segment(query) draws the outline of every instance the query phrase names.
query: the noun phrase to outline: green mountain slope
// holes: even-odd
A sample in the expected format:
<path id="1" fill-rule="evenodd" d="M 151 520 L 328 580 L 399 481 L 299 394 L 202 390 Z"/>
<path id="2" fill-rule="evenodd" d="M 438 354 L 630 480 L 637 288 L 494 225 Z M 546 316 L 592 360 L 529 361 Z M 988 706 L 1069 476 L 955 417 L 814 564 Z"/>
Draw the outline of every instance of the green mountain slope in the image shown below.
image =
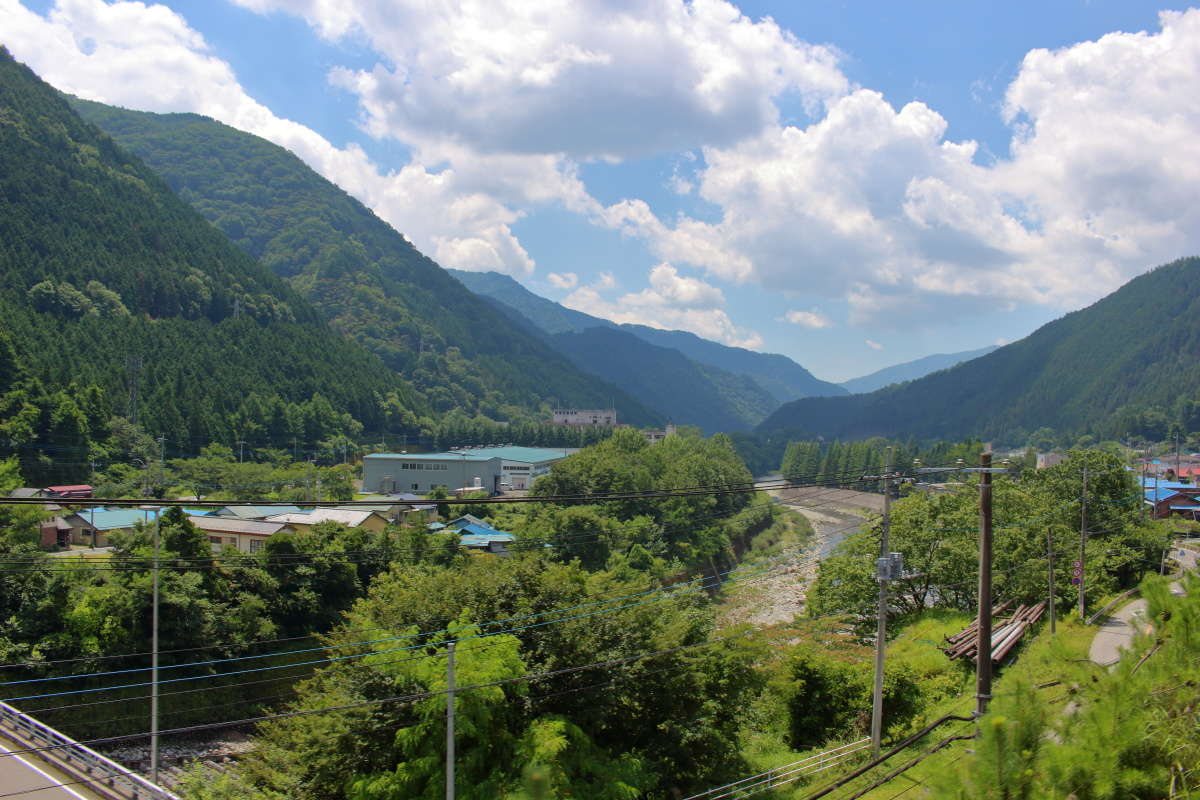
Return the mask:
<path id="1" fill-rule="evenodd" d="M 402 381 L 373 356 L 330 331 L 314 309 L 272 273 L 241 252 L 180 199 L 147 166 L 77 116 L 60 95 L 0 47 L 0 335 L 13 352 L 13 366 L 0 380 L 0 425 L 9 446 L 36 441 L 84 462 L 87 453 L 74 451 L 110 414 L 128 412 L 126 359 L 140 357 L 141 419 L 147 429 L 167 436 L 173 451 L 242 435 L 281 444 L 296 435 L 304 442 L 345 426 L 339 415 L 348 413 L 368 428 L 381 429 L 386 421 L 381 401 L 390 394 L 396 414 L 424 410 Z M 323 398 L 307 412 L 315 394 Z"/>
<path id="2" fill-rule="evenodd" d="M 326 316 L 334 329 L 366 346 L 413 383 L 437 412 L 453 409 L 484 413 L 496 419 L 538 419 L 547 405 L 590 406 L 614 401 L 623 419 L 634 424 L 657 424 L 659 417 L 616 388 L 580 371 L 561 355 L 514 326 L 507 317 L 469 291 L 372 212 L 286 150 L 259 138 L 198 115 L 133 112 L 72 98 L 73 107 L 160 173 L 174 190 L 247 253 L 287 281 Z"/>
<path id="3" fill-rule="evenodd" d="M 484 298 L 531 335 L 544 339 L 551 347 L 567 356 L 581 369 L 613 383 L 675 424 L 696 425 L 708 432 L 749 431 L 780 404 L 752 379 L 691 360 L 672 348 L 661 348 L 643 340 L 621 326 L 546 301 L 544 306 L 531 304 L 531 308 L 548 312 L 538 318 L 542 323 L 558 329 L 552 334 L 495 295 L 481 293 Z M 509 277 L 495 273 L 481 273 L 483 286 L 491 285 L 501 296 L 514 288 L 527 295 L 527 290 Z M 572 319 L 582 327 L 556 324 L 556 320 Z M 592 319 L 596 324 L 581 324 Z"/>
<path id="4" fill-rule="evenodd" d="M 829 438 L 857 438 L 875 435 L 957 439 L 970 435 L 1019 443 L 1032 431 L 1045 427 L 1068 433 L 1090 433 L 1107 437 L 1130 431 L 1130 420 L 1144 407 L 1175 408 L 1198 398 L 1200 379 L 1200 258 L 1192 257 L 1161 266 L 1137 278 L 1095 304 L 1046 325 L 1024 339 L 989 354 L 917 380 L 865 394 L 839 398 L 809 398 L 782 406 L 759 427 L 763 431 L 792 427 Z"/>
<path id="5" fill-rule="evenodd" d="M 697 425 L 709 433 L 750 429 L 765 418 L 777 405 L 772 397 L 751 379 L 692 361 L 673 349 L 654 346 L 623 330 L 600 327 L 593 327 L 580 332 L 570 331 L 551 335 L 550 342 L 582 368 L 621 386 L 640 401 L 661 412 L 677 424 Z"/>
<path id="6" fill-rule="evenodd" d="M 979 349 L 950 354 L 934 354 L 915 360 L 887 367 L 864 376 L 844 381 L 840 385 L 850 393 L 866 393 L 893 384 L 918 379 L 936 371 L 952 367 L 962 362 L 977 358 L 995 350 L 998 346 L 990 346 Z"/>
<path id="7" fill-rule="evenodd" d="M 846 394 L 840 386 L 820 380 L 785 355 L 759 353 L 710 341 L 685 331 L 662 330 L 640 325 L 615 323 L 570 309 L 533 293 L 508 276 L 495 273 L 473 273 L 451 270 L 467 287 L 478 294 L 492 298 L 514 309 L 537 326 L 550 333 L 577 332 L 600 326 L 624 330 L 655 346 L 675 349 L 690 359 L 734 374 L 751 378 L 780 403 L 802 397 Z"/>

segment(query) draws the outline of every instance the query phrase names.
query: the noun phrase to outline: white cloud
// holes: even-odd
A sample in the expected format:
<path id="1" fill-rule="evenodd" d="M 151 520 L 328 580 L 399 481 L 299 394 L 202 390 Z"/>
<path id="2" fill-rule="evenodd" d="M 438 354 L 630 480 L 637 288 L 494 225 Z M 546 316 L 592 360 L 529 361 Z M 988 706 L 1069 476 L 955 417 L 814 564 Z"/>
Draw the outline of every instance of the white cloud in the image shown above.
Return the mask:
<path id="1" fill-rule="evenodd" d="M 578 288 L 560 302 L 567 307 L 620 323 L 635 323 L 661 329 L 676 329 L 690 331 L 702 337 L 734 346 L 754 349 L 763 346 L 760 334 L 736 326 L 723 308 L 724 298 L 720 290 L 698 279 L 683 276 L 671 265 L 659 264 L 650 271 L 648 287 L 639 292 L 630 292 L 613 301 L 602 296 L 601 291 L 612 287 L 603 282 Z"/>
<path id="2" fill-rule="evenodd" d="M 207 115 L 288 148 L 319 172 L 364 202 L 444 266 L 522 274 L 532 271 L 534 264 L 510 228 L 524 213 L 514 207 L 549 201 L 580 202 L 586 195 L 572 168 L 556 155 L 495 156 L 433 171 L 417 160 L 394 172 L 381 173 L 356 144 L 340 150 L 310 128 L 279 117 L 245 93 L 229 65 L 211 54 L 205 41 L 180 15 L 164 6 L 130 2 L 103 3 L 98 0 L 59 0 L 45 18 L 30 11 L 15 0 L 0 0 L 0 28 L 12 53 L 58 89 L 83 97 L 136 109 L 162 112 L 189 111 Z"/>
<path id="3" fill-rule="evenodd" d="M 597 216 L 602 224 L 645 239 L 661 258 L 698 267 L 729 280 L 757 282 L 769 288 L 821 293 L 849 300 L 852 322 L 883 319 L 897 324 L 1037 302 L 1067 309 L 1091 301 L 1155 264 L 1200 250 L 1200 204 L 1193 202 L 1200 179 L 1200 105 L 1186 100 L 1200 84 L 1200 10 L 1163 13 L 1161 33 L 1113 34 L 1057 51 L 1031 51 L 1006 94 L 1006 118 L 1015 126 L 1011 157 L 986 167 L 975 162 L 976 143 L 945 140 L 946 120 L 920 102 L 895 110 L 876 92 L 860 89 L 832 101 L 824 118 L 806 127 L 774 126 L 734 146 L 704 148 L 705 169 L 698 175 L 699 195 L 722 210 L 718 222 L 705 222 L 683 217 L 666 224 L 639 200 L 612 204 Z"/>
<path id="4" fill-rule="evenodd" d="M 605 290 L 610 290 L 617 287 L 618 282 L 614 274 L 610 271 L 602 271 L 597 280 L 593 285 L 598 289 Z"/>
<path id="5" fill-rule="evenodd" d="M 774 99 L 786 92 L 798 92 L 815 112 L 825 100 L 843 93 L 849 84 L 837 66 L 838 54 L 829 47 L 805 44 L 767 18 L 754 22 L 725 0 L 549 0 L 535 4 L 519 0 L 453 0 L 435 5 L 414 0 L 234 0 L 258 12 L 280 11 L 301 16 L 330 40 L 354 36 L 369 43 L 382 60 L 369 70 L 334 69 L 331 79 L 360 98 L 366 129 L 378 138 L 393 137 L 428 148 L 448 139 L 479 152 L 562 153 L 577 159 L 639 156 L 715 144 L 727 145 L 758 132 L 779 118 Z"/>
<path id="6" fill-rule="evenodd" d="M 1002 347 L 1008 345 L 1010 340 L 1005 337 L 999 337 L 994 340 L 994 344 L 999 347 Z"/>
<path id="7" fill-rule="evenodd" d="M 898 325 L 1033 303 L 1068 308 L 1090 301 L 1154 264 L 1200 251 L 1200 104 L 1188 100 L 1200 83 L 1200 10 L 1163 13 L 1158 33 L 1115 33 L 1055 51 L 1032 50 L 1004 94 L 1004 117 L 1015 132 L 1008 157 L 980 164 L 974 142 L 949 142 L 945 118 L 920 102 L 894 109 L 876 92 L 850 86 L 832 49 L 803 43 L 768 20 L 752 21 L 725 0 L 569 0 L 420 3 L 415 0 L 234 0 L 244 7 L 302 15 L 324 36 L 374 48 L 380 63 L 367 70 L 334 69 L 330 78 L 359 98 L 364 126 L 375 136 L 400 138 L 415 155 L 404 168 L 383 175 L 355 145 L 339 149 L 305 126 L 279 118 L 247 95 L 230 69 L 177 14 L 161 6 L 94 0 L 59 0 L 47 19 L 28 11 L 16 0 L 0 0 L 0 28 L 14 53 L 59 87 L 83 96 L 147 110 L 197 111 L 278 142 L 359 198 L 446 266 L 529 274 L 536 266 L 513 232 L 514 223 L 538 207 L 557 204 L 604 227 L 641 238 L 670 271 L 639 293 L 635 312 L 685 310 L 726 337 L 744 338 L 725 315 L 720 289 L 674 269 L 692 266 L 720 279 L 846 299 L 852 323 L 874 320 Z M 668 152 L 690 160 L 667 184 L 716 208 L 715 218 L 664 217 L 636 196 L 604 206 L 591 197 L 577 173 L 580 162 Z M 783 126 L 776 104 L 784 94 L 801 96 L 812 122 Z M 582 286 L 597 296 L 617 283 Z"/>
<path id="8" fill-rule="evenodd" d="M 879 351 L 885 347 L 880 343 L 870 339 L 866 339 L 865 344 L 870 348 L 874 350 Z"/>
<path id="9" fill-rule="evenodd" d="M 578 283 L 578 274 L 571 272 L 564 273 L 549 273 L 547 277 L 551 284 L 556 288 L 563 290 L 569 290 L 574 288 Z"/>
<path id="10" fill-rule="evenodd" d="M 827 317 L 816 308 L 809 311 L 790 310 L 784 315 L 784 319 L 791 323 L 814 329 L 818 329 L 830 327 L 834 324 L 832 320 Z"/>

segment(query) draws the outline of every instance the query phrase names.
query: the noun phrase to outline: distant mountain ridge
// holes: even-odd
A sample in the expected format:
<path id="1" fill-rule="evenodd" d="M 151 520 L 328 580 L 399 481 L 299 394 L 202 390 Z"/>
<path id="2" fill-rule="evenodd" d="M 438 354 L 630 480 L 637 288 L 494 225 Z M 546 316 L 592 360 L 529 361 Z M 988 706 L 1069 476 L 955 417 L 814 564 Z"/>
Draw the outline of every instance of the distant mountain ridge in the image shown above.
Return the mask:
<path id="1" fill-rule="evenodd" d="M 929 374 L 987 354 L 997 349 L 997 344 L 978 349 L 949 354 L 934 354 L 911 361 L 887 367 L 864 376 L 844 381 L 840 385 L 852 394 L 871 392 L 882 387 L 923 377 Z"/>
<path id="2" fill-rule="evenodd" d="M 244 251 L 286 281 L 322 312 L 336 331 L 370 349 L 411 383 L 435 412 L 459 410 L 509 420 L 517 410 L 534 419 L 545 406 L 615 404 L 623 420 L 639 425 L 662 424 L 659 416 L 619 388 L 581 370 L 539 338 L 526 335 L 508 317 L 471 292 L 358 201 L 313 171 L 292 153 L 261 138 L 196 114 L 160 114 L 131 111 L 68 97 L 76 111 L 145 161 L 183 198 Z"/>
<path id="3" fill-rule="evenodd" d="M 1066 433 L 1118 436 L 1128 420 L 1144 408 L 1175 409 L 1200 397 L 1200 258 L 1190 257 L 1155 268 L 1088 307 L 1055 320 L 1025 338 L 983 356 L 913 381 L 847 397 L 802 399 L 782 406 L 757 428 L 762 432 L 797 427 L 812 436 L 844 439 L 874 436 L 960 439 L 968 435 L 1019 443 L 1042 426 Z"/>
<path id="4" fill-rule="evenodd" d="M 716 343 L 686 331 L 664 330 L 633 324 L 620 324 L 571 309 L 535 294 L 507 275 L 492 272 L 482 273 L 450 270 L 472 291 L 505 304 L 548 333 L 582 332 L 590 328 L 603 327 L 624 330 L 655 346 L 674 349 L 693 360 L 734 374 L 751 378 L 780 403 L 801 397 L 839 395 L 847 393 L 842 387 L 816 378 L 807 370 L 786 356 L 762 353 Z"/>

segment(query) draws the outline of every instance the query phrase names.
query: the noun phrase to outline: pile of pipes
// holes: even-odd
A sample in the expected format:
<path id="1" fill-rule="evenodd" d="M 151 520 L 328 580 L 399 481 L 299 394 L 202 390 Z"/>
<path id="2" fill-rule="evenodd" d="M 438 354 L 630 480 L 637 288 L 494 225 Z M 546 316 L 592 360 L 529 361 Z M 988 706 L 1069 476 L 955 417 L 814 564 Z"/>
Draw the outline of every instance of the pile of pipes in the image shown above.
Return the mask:
<path id="1" fill-rule="evenodd" d="M 1045 612 L 1047 602 L 1043 601 L 1033 605 L 1021 605 L 1009 617 L 1002 619 L 997 618 L 1010 604 L 1006 602 L 992 609 L 992 617 L 993 627 L 991 639 L 992 661 L 998 663 L 1008 655 L 1022 638 L 1026 630 L 1033 626 Z M 965 659 L 976 660 L 978 644 L 978 617 L 966 629 L 952 636 L 946 637 L 948 646 L 942 649 L 950 659 Z"/>

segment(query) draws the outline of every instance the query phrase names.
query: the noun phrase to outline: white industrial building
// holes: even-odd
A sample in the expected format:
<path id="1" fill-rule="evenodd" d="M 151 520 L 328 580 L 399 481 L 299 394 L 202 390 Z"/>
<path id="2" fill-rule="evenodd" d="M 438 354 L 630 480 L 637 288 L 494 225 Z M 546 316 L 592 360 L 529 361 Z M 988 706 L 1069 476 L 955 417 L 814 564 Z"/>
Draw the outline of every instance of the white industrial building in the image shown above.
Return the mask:
<path id="1" fill-rule="evenodd" d="M 617 426 L 617 415 L 615 409 L 553 409 L 553 424 L 569 426 Z"/>
<path id="2" fill-rule="evenodd" d="M 527 490 L 535 478 L 549 471 L 552 464 L 566 457 L 568 453 L 562 450 L 513 446 L 497 446 L 463 449 L 443 453 L 410 454 L 379 453 L 364 457 L 363 491 L 384 493 L 403 492 L 427 492 L 438 486 L 453 490 L 478 487 L 493 494 L 504 489 Z"/>
<path id="3" fill-rule="evenodd" d="M 515 446 L 495 446 L 490 447 L 466 449 L 457 451 L 479 456 L 496 456 L 502 458 L 502 487 L 517 490 L 526 490 L 530 488 L 534 479 L 550 471 L 552 464 L 566 457 L 568 453 L 562 450 Z"/>
<path id="4" fill-rule="evenodd" d="M 468 487 L 475 488 L 494 494 L 501 490 L 502 460 L 499 456 L 479 456 L 457 451 L 446 453 L 413 454 L 378 453 L 364 456 L 363 491 L 387 494 L 399 492 L 426 493 L 437 487 L 443 487 L 452 491 Z"/>

